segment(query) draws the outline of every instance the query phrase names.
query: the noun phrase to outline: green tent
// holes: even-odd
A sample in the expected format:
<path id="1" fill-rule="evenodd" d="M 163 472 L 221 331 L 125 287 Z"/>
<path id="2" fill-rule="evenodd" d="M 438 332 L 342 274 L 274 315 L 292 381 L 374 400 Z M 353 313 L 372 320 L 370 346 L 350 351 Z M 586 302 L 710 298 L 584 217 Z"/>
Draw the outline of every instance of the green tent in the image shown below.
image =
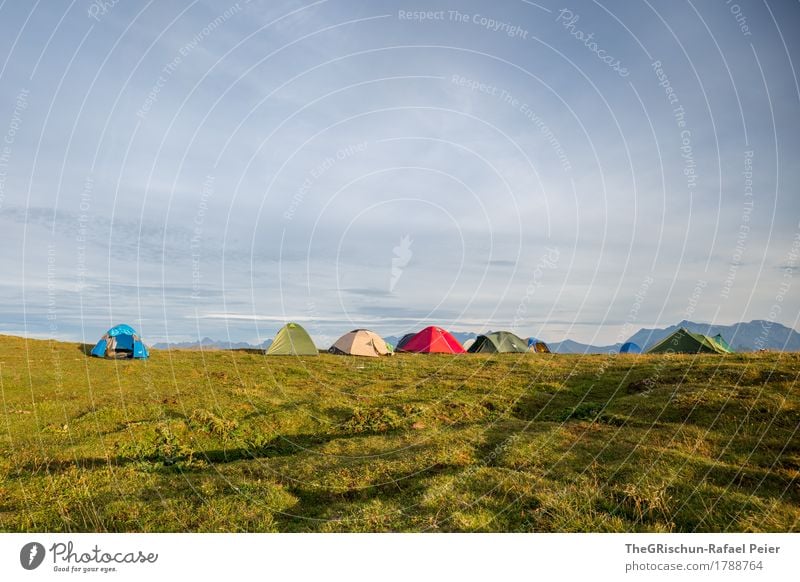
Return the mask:
<path id="1" fill-rule="evenodd" d="M 528 348 L 527 341 L 510 332 L 504 331 L 498 331 L 485 334 L 477 337 L 468 350 L 471 353 L 496 353 L 501 352 L 506 353 L 510 352 L 515 353 L 523 353 L 528 352 Z"/>
<path id="2" fill-rule="evenodd" d="M 732 352 L 734 351 L 728 343 L 723 337 L 721 334 L 717 334 L 713 339 L 714 341 L 728 352 Z"/>
<path id="3" fill-rule="evenodd" d="M 672 334 L 649 349 L 648 348 L 647 353 L 657 354 L 660 353 L 682 353 L 686 354 L 705 353 L 712 353 L 723 354 L 730 353 L 731 350 L 719 343 L 714 339 L 699 333 L 692 333 L 684 328 L 680 328 Z"/>
<path id="4" fill-rule="evenodd" d="M 318 351 L 311 338 L 304 328 L 296 323 L 289 323 L 282 327 L 278 332 L 273 342 L 267 350 L 265 355 L 299 355 L 318 356 Z"/>

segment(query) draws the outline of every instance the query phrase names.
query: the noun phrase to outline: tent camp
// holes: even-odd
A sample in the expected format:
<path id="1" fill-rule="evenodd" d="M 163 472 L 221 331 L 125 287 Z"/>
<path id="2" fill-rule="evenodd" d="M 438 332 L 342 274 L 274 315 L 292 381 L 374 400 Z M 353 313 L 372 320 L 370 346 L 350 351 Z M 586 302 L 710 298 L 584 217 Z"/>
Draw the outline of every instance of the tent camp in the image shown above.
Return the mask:
<path id="1" fill-rule="evenodd" d="M 626 342 L 621 346 L 620 351 L 621 354 L 641 354 L 642 352 L 640 346 L 635 343 L 631 342 Z"/>
<path id="2" fill-rule="evenodd" d="M 551 351 L 546 343 L 542 341 L 538 340 L 534 338 L 528 338 L 528 351 L 538 353 L 551 353 Z"/>
<path id="3" fill-rule="evenodd" d="M 338 339 L 328 350 L 331 353 L 341 355 L 350 355 L 374 357 L 378 357 L 384 355 L 392 355 L 386 343 L 380 336 L 371 331 L 363 329 L 357 329 L 347 333 Z"/>
<path id="4" fill-rule="evenodd" d="M 450 333 L 443 329 L 435 326 L 429 326 L 416 334 L 403 345 L 402 348 L 398 346 L 397 351 L 424 353 L 449 353 L 454 354 L 466 352 L 461 345 Z"/>
<path id="5" fill-rule="evenodd" d="M 287 323 L 284 327 L 279 330 L 275 337 L 274 341 L 266 351 L 266 355 L 303 355 L 314 356 L 318 355 L 318 351 L 309 335 L 303 327 L 296 323 Z"/>
<path id="6" fill-rule="evenodd" d="M 669 336 L 648 349 L 647 353 L 657 354 L 660 353 L 682 353 L 686 354 L 705 353 L 713 353 L 722 354 L 731 353 L 731 350 L 718 343 L 713 338 L 697 333 L 690 332 L 684 328 L 680 328 Z"/>
<path id="7" fill-rule="evenodd" d="M 478 336 L 475 341 L 467 350 L 471 353 L 521 353 L 528 352 L 528 348 L 527 341 L 520 338 L 511 332 L 503 331 L 497 331 Z"/>
<path id="8" fill-rule="evenodd" d="M 109 329 L 98 342 L 91 352 L 91 356 L 115 359 L 145 359 L 149 357 L 149 352 L 135 330 L 127 324 L 120 324 Z"/>
<path id="9" fill-rule="evenodd" d="M 416 335 L 416 331 L 415 333 L 407 333 L 400 339 L 395 347 L 395 351 L 402 351 L 404 346 Z"/>

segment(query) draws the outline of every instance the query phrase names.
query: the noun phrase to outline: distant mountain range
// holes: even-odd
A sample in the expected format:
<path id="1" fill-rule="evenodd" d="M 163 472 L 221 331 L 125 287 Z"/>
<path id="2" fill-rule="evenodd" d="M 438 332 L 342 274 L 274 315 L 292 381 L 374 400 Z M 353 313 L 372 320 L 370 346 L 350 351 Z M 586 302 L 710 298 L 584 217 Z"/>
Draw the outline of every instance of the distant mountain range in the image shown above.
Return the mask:
<path id="1" fill-rule="evenodd" d="M 754 320 L 748 323 L 742 322 L 730 325 L 715 325 L 684 320 L 678 324 L 664 328 L 648 329 L 642 328 L 627 340 L 635 343 L 645 350 L 663 339 L 681 327 L 693 332 L 713 336 L 720 333 L 736 352 L 755 351 L 761 347 L 777 351 L 800 351 L 800 333 L 779 323 L 760 320 Z M 179 349 L 186 350 L 209 349 L 267 349 L 272 343 L 271 339 L 256 345 L 245 342 L 233 342 L 214 340 L 207 337 L 198 342 L 158 343 L 151 346 L 156 349 Z M 622 344 L 618 343 L 604 346 L 596 346 L 582 343 L 567 339 L 559 342 L 547 342 L 553 353 L 572 354 L 581 354 L 618 352 Z M 462 344 L 468 340 L 476 338 L 478 334 L 471 332 L 453 332 L 453 336 Z M 402 336 L 387 336 L 385 340 L 395 346 Z"/>
<path id="2" fill-rule="evenodd" d="M 605 346 L 596 346 L 582 343 L 568 339 L 560 342 L 546 342 L 548 346 L 553 353 L 570 354 L 582 354 L 601 353 L 618 352 L 622 345 L 621 343 Z"/>
<path id="3" fill-rule="evenodd" d="M 750 352 L 763 348 L 778 351 L 800 351 L 800 333 L 779 323 L 773 323 L 762 320 L 756 320 L 728 325 L 715 325 L 684 320 L 677 324 L 665 328 L 641 329 L 626 340 L 636 344 L 645 350 L 659 342 L 682 327 L 692 332 L 712 336 L 721 334 L 735 352 Z M 554 353 L 599 353 L 618 352 L 622 343 L 605 346 L 596 346 L 584 344 L 570 340 L 548 344 Z"/>
<path id="4" fill-rule="evenodd" d="M 216 340 L 206 337 L 199 341 L 191 342 L 165 343 L 155 343 L 152 347 L 156 349 L 167 350 L 165 349 L 182 350 L 198 350 L 202 349 L 217 350 L 256 349 L 266 349 L 272 344 L 273 340 L 269 339 L 259 344 L 254 345 L 247 342 L 233 342 L 221 340 Z"/>

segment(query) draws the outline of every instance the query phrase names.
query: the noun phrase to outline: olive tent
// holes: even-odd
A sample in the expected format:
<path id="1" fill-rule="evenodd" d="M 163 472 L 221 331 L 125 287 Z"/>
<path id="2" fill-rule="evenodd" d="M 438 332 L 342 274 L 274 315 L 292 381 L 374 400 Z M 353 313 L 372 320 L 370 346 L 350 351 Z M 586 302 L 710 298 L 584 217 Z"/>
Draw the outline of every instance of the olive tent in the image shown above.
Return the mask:
<path id="1" fill-rule="evenodd" d="M 685 354 L 708 353 L 724 354 L 732 352 L 731 350 L 717 343 L 714 339 L 702 334 L 691 332 L 684 328 L 681 328 L 676 331 L 647 350 L 648 354 L 669 353 L 681 353 Z"/>
<path id="2" fill-rule="evenodd" d="M 464 349 L 461 345 L 450 333 L 443 329 L 435 326 L 429 326 L 416 334 L 403 345 L 401 349 L 398 345 L 398 351 L 421 353 L 448 353 L 452 354 L 465 353 Z"/>
<path id="3" fill-rule="evenodd" d="M 536 353 L 551 353 L 551 351 L 546 343 L 542 341 L 538 340 L 534 338 L 529 338 L 527 343 L 528 345 L 528 351 Z"/>
<path id="4" fill-rule="evenodd" d="M 363 329 L 356 329 L 344 335 L 338 339 L 328 351 L 332 354 L 377 357 L 392 354 L 385 341 L 379 336 L 371 331 Z"/>
<path id="5" fill-rule="evenodd" d="M 511 332 L 503 331 L 497 331 L 478 336 L 475 341 L 467 350 L 471 353 L 521 353 L 528 352 L 528 348 L 527 341 L 520 338 Z"/>
<path id="6" fill-rule="evenodd" d="M 636 343 L 630 342 L 626 342 L 621 346 L 620 351 L 621 354 L 641 354 L 642 350 Z"/>
<path id="7" fill-rule="evenodd" d="M 318 355 L 318 351 L 309 335 L 303 327 L 296 323 L 288 323 L 278 331 L 273 342 L 267 350 L 265 355 L 303 355 L 314 356 Z"/>
<path id="8" fill-rule="evenodd" d="M 133 328 L 126 324 L 120 324 L 107 331 L 105 335 L 100 339 L 91 352 L 91 356 L 115 359 L 145 359 L 149 357 L 149 353 L 146 347 L 137 333 Z"/>

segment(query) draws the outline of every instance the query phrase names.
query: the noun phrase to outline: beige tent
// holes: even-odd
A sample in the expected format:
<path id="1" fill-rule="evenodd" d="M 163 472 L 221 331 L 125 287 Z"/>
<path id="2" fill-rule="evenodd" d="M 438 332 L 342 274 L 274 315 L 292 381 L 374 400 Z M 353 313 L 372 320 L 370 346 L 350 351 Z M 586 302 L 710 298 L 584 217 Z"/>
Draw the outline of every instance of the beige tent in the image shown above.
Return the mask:
<path id="1" fill-rule="evenodd" d="M 387 348 L 385 341 L 379 336 L 373 332 L 363 329 L 358 329 L 350 332 L 339 338 L 328 351 L 333 354 L 378 357 L 384 355 L 391 355 L 391 353 Z"/>

